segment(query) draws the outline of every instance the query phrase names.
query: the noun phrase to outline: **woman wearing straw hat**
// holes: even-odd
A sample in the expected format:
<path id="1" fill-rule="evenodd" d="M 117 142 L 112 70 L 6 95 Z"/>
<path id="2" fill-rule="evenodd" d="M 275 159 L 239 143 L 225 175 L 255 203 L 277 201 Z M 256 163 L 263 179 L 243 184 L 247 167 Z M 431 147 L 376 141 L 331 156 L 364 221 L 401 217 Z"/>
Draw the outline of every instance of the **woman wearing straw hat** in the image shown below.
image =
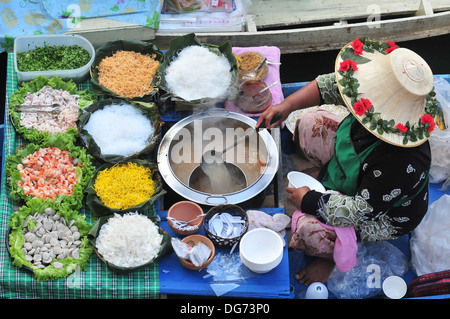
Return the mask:
<path id="1" fill-rule="evenodd" d="M 275 114 L 282 113 L 282 118 L 271 126 L 279 125 L 292 111 L 322 104 L 336 104 L 345 105 L 350 114 L 343 118 L 321 109 L 306 113 L 297 121 L 294 138 L 303 153 L 320 171 L 317 177 L 327 189 L 324 193 L 311 190 L 306 186 L 298 188 L 286 188 L 290 198 L 297 210 L 292 217 L 292 238 L 289 246 L 319 258 L 299 272 L 296 277 L 301 283 L 326 282 L 333 267 L 345 272 L 351 269 L 356 263 L 357 241 L 382 241 L 396 238 L 409 233 L 420 223 L 428 208 L 428 176 L 431 160 L 431 154 L 428 139 L 435 126 L 434 119 L 437 112 L 437 102 L 434 97 L 432 72 L 425 61 L 411 50 L 399 48 L 392 42 L 383 43 L 362 39 L 357 39 L 344 47 L 338 54 L 334 73 L 320 76 L 298 91 L 289 96 L 282 102 L 267 109 L 259 118 L 257 127 L 264 121 L 268 125 Z"/>

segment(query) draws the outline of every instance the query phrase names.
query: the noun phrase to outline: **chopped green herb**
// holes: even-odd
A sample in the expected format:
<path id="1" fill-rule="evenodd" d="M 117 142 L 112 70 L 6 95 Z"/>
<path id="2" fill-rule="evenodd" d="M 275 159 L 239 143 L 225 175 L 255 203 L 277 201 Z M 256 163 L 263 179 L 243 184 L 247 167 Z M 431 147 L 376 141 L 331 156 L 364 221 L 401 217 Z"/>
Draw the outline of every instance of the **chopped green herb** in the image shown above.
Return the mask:
<path id="1" fill-rule="evenodd" d="M 89 52 L 85 49 L 77 45 L 63 46 L 65 45 L 57 46 L 46 45 L 26 52 L 21 52 L 17 54 L 17 64 L 18 70 L 23 72 L 36 71 L 62 70 L 75 69 L 79 68 L 87 64 L 91 58 Z"/>

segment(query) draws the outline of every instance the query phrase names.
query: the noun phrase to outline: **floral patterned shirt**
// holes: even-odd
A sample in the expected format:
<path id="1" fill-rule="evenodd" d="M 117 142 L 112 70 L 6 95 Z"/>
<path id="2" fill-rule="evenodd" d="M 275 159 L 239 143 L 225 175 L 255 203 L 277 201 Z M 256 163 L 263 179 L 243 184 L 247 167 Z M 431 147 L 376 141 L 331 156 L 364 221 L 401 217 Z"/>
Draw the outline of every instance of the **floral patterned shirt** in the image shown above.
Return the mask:
<path id="1" fill-rule="evenodd" d="M 428 141 L 414 148 L 399 147 L 383 142 L 376 147 L 361 165 L 358 182 L 358 189 L 355 196 L 347 196 L 332 190 L 323 193 L 311 191 L 306 194 L 302 202 L 302 212 L 316 216 L 320 221 L 329 225 L 341 227 L 354 226 L 359 241 L 373 241 L 393 239 L 409 233 L 420 223 L 428 208 L 428 184 L 426 180 L 431 161 L 431 153 Z M 324 103 L 339 103 L 341 99 L 334 81 L 334 73 L 318 77 L 317 81 Z M 351 126 L 351 136 L 356 152 L 360 152 L 378 139 L 357 122 Z M 407 201 L 397 207 L 394 203 L 401 199 L 410 197 L 416 195 L 413 199 Z M 422 188 L 425 181 L 426 185 Z"/>

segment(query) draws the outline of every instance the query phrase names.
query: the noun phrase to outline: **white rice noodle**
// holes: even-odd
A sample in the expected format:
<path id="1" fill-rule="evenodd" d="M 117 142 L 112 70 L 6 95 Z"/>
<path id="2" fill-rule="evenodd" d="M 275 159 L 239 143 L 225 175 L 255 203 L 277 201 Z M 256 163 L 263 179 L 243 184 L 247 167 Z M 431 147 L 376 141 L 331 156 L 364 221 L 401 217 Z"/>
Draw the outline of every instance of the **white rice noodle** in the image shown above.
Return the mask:
<path id="1" fill-rule="evenodd" d="M 231 66 L 227 58 L 223 55 L 219 56 L 203 46 L 194 46 L 185 47 L 174 60 L 169 65 L 166 70 L 165 78 L 171 93 L 176 95 L 186 100 L 195 100 L 203 98 L 225 98 L 232 83 L 232 77 L 230 71 Z"/>
<path id="2" fill-rule="evenodd" d="M 96 143 L 100 147 L 102 155 L 118 155 L 127 156 L 138 152 L 144 149 L 153 133 L 153 129 L 151 121 L 138 109 L 132 105 L 124 103 L 119 104 L 106 105 L 103 109 L 95 111 L 83 128 L 92 136 Z"/>
<path id="3" fill-rule="evenodd" d="M 114 217 L 109 218 L 107 223 L 103 224 L 99 232 L 96 242 L 96 248 L 101 255 L 107 262 L 120 267 L 131 268 L 140 266 L 147 263 L 155 258 L 160 250 L 163 236 L 159 233 L 157 225 L 148 218 L 135 212 L 136 213 L 127 213 L 123 215 L 114 214 Z"/>

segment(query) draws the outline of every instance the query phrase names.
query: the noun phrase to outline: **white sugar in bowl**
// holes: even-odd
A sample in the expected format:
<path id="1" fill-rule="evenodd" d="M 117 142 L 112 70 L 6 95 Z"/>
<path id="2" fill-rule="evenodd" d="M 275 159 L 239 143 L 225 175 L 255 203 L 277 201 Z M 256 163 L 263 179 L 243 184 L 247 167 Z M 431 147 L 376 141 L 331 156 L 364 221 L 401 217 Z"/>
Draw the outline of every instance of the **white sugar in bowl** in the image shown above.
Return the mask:
<path id="1" fill-rule="evenodd" d="M 240 253 L 240 257 L 244 265 L 254 272 L 257 273 L 266 273 L 278 266 L 282 259 L 283 255 L 283 242 L 280 236 L 275 231 L 265 228 L 256 228 L 244 234 L 244 235 L 240 241 L 239 247 Z"/>

